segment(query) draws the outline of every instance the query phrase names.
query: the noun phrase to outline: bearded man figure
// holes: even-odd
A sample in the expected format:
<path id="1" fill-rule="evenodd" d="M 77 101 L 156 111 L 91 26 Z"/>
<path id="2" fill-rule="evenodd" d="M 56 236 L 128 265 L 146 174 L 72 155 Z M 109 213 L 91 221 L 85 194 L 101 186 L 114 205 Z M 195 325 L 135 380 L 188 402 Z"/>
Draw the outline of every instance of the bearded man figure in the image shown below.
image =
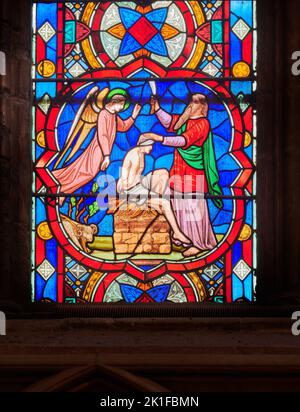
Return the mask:
<path id="1" fill-rule="evenodd" d="M 216 247 L 217 241 L 211 224 L 207 202 L 205 194 L 211 195 L 214 203 L 220 210 L 223 206 L 222 197 L 222 191 L 219 184 L 219 176 L 216 163 L 211 128 L 208 116 L 208 102 L 206 96 L 201 94 L 193 94 L 189 103 L 182 115 L 171 115 L 162 109 L 157 98 L 153 96 L 151 100 L 152 109 L 163 126 L 169 131 L 177 134 L 173 136 L 161 136 L 151 133 L 146 136 L 165 145 L 175 147 L 174 160 L 170 174 L 170 186 L 174 195 L 172 201 L 177 221 L 183 233 L 192 241 L 193 245 L 183 253 L 185 257 L 192 257 L 204 251 L 211 250 Z"/>

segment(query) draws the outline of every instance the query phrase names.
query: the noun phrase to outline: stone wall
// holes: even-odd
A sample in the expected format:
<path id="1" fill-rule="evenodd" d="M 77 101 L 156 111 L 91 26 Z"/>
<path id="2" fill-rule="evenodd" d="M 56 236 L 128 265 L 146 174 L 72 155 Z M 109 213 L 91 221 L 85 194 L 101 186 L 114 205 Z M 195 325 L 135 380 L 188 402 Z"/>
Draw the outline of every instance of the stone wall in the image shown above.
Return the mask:
<path id="1" fill-rule="evenodd" d="M 115 231 L 113 236 L 115 253 L 119 254 L 136 253 L 167 254 L 171 253 L 170 227 L 164 216 L 160 215 L 150 209 L 144 210 L 138 208 L 127 207 L 125 210 L 121 208 L 116 211 L 114 215 L 114 223 Z"/>
<path id="2" fill-rule="evenodd" d="M 31 191 L 31 40 L 31 2 L 26 0 L 13 1 L 1 0 L 0 5 L 0 50 L 6 54 L 6 76 L 0 76 L 0 192 L 1 196 L 0 209 L 1 222 L 0 229 L 0 259 L 1 263 L 0 282 L 0 300 L 6 300 L 23 301 L 30 298 L 29 289 L 30 257 Z"/>
<path id="3" fill-rule="evenodd" d="M 284 191 L 286 202 L 286 206 L 284 224 L 285 242 L 288 246 L 285 256 L 286 265 L 284 265 L 285 273 L 288 277 L 291 290 L 299 296 L 298 302 L 300 303 L 300 275 L 299 262 L 300 240 L 300 215 L 299 211 L 300 191 L 300 149 L 299 126 L 300 88 L 300 76 L 294 76 L 291 74 L 290 65 L 286 65 L 286 81 L 283 86 L 287 96 L 285 104 L 286 113 L 281 144 L 284 158 L 285 171 L 284 176 Z M 283 40 L 287 43 L 285 61 L 289 62 L 294 51 L 300 51 L 300 31 L 299 27 L 300 9 L 300 0 L 294 0 L 289 2 L 288 11 L 288 20 L 286 17 L 286 38 Z M 283 277 L 282 282 L 284 286 L 285 279 Z"/>
<path id="4" fill-rule="evenodd" d="M 299 392 L 300 380 L 300 354 L 299 339 L 291 335 L 291 325 L 289 319 L 274 318 L 268 319 L 243 319 L 190 318 L 186 317 L 171 319 L 161 317 L 157 319 L 142 319 L 138 318 L 124 319 L 75 319 L 9 320 L 7 327 L 7 336 L 0 339 L 0 391 L 65 392 L 86 392 L 113 391 L 118 393 L 125 391 L 162 392 L 161 387 L 173 392 L 239 392 L 266 391 Z"/>

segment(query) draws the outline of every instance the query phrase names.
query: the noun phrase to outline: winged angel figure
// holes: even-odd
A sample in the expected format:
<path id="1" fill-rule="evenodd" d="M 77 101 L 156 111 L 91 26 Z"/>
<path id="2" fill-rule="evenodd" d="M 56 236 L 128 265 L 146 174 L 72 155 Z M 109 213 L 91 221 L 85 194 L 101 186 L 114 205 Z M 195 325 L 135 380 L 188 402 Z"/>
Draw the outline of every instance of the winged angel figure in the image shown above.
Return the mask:
<path id="1" fill-rule="evenodd" d="M 105 171 L 108 167 L 110 163 L 110 156 L 117 132 L 127 132 L 132 126 L 141 109 L 139 104 L 135 105 L 132 115 L 128 119 L 123 120 L 117 114 L 125 110 L 129 107 L 129 96 L 126 90 L 119 88 L 111 90 L 108 87 L 101 90 L 95 85 L 89 92 L 82 103 L 76 115 L 69 132 L 64 146 L 61 151 L 56 161 L 52 173 L 60 185 L 60 192 L 63 194 L 70 194 L 86 184 L 96 176 L 100 170 Z M 91 141 L 84 151 L 72 163 L 72 160 L 87 138 L 93 129 L 95 129 L 94 135 Z M 61 196 L 59 201 L 60 205 L 64 205 L 65 197 Z"/>

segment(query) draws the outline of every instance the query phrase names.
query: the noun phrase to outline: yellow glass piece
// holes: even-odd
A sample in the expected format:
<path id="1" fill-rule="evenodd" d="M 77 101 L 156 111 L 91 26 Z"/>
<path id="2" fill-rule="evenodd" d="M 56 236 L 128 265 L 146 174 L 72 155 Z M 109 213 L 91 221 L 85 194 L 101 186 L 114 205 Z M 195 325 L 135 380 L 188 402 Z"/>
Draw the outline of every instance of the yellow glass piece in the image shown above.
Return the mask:
<path id="1" fill-rule="evenodd" d="M 201 302 L 205 300 L 206 295 L 205 288 L 198 275 L 194 272 L 191 272 L 186 275 L 192 280 L 192 281 L 197 291 L 199 302 Z"/>
<path id="2" fill-rule="evenodd" d="M 252 228 L 247 224 L 246 223 L 243 227 L 243 228 L 239 237 L 239 241 L 246 241 L 250 239 L 252 235 Z"/>
<path id="3" fill-rule="evenodd" d="M 245 62 L 237 62 L 233 67 L 233 76 L 237 78 L 245 78 L 249 76 L 251 72 L 250 66 Z"/>
<path id="4" fill-rule="evenodd" d="M 170 39 L 174 37 L 178 34 L 179 34 L 179 31 L 175 28 L 165 23 L 161 30 L 161 33 L 165 40 L 166 40 Z"/>
<path id="5" fill-rule="evenodd" d="M 48 223 L 44 221 L 39 224 L 37 228 L 37 232 L 39 237 L 44 240 L 50 240 L 53 236 L 50 230 Z"/>
<path id="6" fill-rule="evenodd" d="M 38 65 L 37 70 L 40 75 L 45 78 L 49 78 L 50 77 L 55 73 L 56 67 L 54 63 L 52 61 L 48 60 L 42 60 Z"/>
<path id="7" fill-rule="evenodd" d="M 100 272 L 94 272 L 91 276 L 87 283 L 86 287 L 83 294 L 83 299 L 89 302 L 90 301 L 91 301 L 95 286 L 101 279 L 105 274 Z"/>
<path id="8" fill-rule="evenodd" d="M 103 66 L 96 58 L 93 52 L 89 39 L 88 38 L 84 40 L 83 40 L 81 44 L 84 53 L 87 60 L 93 69 L 95 69 L 103 67 Z M 93 2 L 88 2 L 85 8 L 81 19 L 83 23 L 90 27 L 90 21 L 97 4 Z"/>
<path id="9" fill-rule="evenodd" d="M 40 147 L 45 148 L 46 146 L 45 137 L 45 133 L 42 129 L 42 131 L 40 131 L 37 135 L 36 139 L 37 143 Z"/>
<path id="10" fill-rule="evenodd" d="M 244 147 L 246 148 L 250 146 L 252 142 L 252 137 L 250 133 L 248 132 L 245 133 Z"/>
<path id="11" fill-rule="evenodd" d="M 198 39 L 196 41 L 196 45 L 195 50 L 191 59 L 188 63 L 186 67 L 190 69 L 196 69 L 203 55 L 206 46 L 204 42 L 202 40 Z M 200 5 L 197 1 L 189 1 L 191 2 L 187 2 L 187 6 L 192 9 L 191 10 L 196 19 L 196 22 L 199 28 L 205 21 L 205 18 L 204 13 Z"/>
<path id="12" fill-rule="evenodd" d="M 119 39 L 123 39 L 124 36 L 126 32 L 126 30 L 122 23 L 120 23 L 115 26 L 114 26 L 107 30 L 110 34 Z"/>

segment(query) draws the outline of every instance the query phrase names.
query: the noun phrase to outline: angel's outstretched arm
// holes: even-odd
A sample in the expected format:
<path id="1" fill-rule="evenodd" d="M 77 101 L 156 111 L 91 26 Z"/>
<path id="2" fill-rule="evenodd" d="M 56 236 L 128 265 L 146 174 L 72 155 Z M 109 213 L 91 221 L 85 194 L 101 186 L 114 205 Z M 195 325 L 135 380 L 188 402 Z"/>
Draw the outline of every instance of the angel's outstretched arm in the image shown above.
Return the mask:
<path id="1" fill-rule="evenodd" d="M 117 120 L 117 130 L 120 132 L 125 132 L 129 130 L 132 126 L 134 122 L 139 114 L 142 108 L 140 104 L 136 104 L 133 111 L 132 116 L 125 120 L 122 120 L 118 115 Z"/>
<path id="2" fill-rule="evenodd" d="M 132 126 L 134 123 L 134 119 L 131 117 L 125 120 L 121 119 L 118 115 L 117 120 L 117 131 L 121 132 L 125 132 L 129 130 Z"/>

